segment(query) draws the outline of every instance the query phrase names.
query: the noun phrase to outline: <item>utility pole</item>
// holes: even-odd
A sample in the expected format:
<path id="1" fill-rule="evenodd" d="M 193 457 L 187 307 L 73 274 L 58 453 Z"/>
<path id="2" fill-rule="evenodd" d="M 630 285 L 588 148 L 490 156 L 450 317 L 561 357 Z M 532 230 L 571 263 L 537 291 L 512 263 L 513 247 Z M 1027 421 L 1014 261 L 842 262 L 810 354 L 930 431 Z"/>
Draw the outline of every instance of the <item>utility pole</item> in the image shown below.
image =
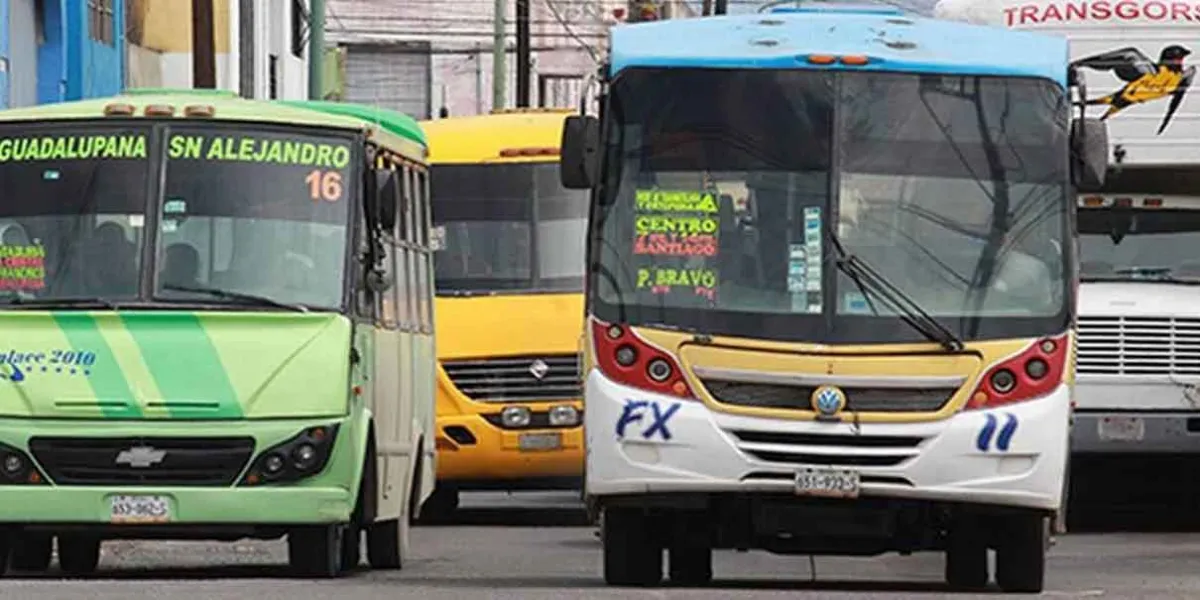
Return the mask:
<path id="1" fill-rule="evenodd" d="M 255 97 L 255 41 L 256 31 L 254 21 L 254 8 L 255 0 L 239 0 L 238 10 L 239 46 L 239 90 L 242 97 L 250 99 Z"/>
<path id="2" fill-rule="evenodd" d="M 715 6 L 714 15 L 723 15 L 727 14 L 728 4 L 728 0 L 715 0 Z"/>
<path id="3" fill-rule="evenodd" d="M 323 82 L 325 47 L 325 0 L 310 0 L 309 21 L 310 32 L 309 36 L 309 100 L 323 100 Z"/>
<path id="4" fill-rule="evenodd" d="M 193 89 L 216 89 L 213 0 L 192 0 L 192 55 Z"/>
<path id="5" fill-rule="evenodd" d="M 477 42 L 475 46 L 474 61 L 475 65 L 475 102 L 476 114 L 483 114 L 483 89 L 484 85 L 482 61 L 483 50 L 481 45 Z"/>
<path id="6" fill-rule="evenodd" d="M 529 108 L 531 87 L 530 78 L 531 73 L 530 28 L 530 0 L 516 0 L 516 51 L 517 63 L 516 67 L 517 91 L 516 106 L 522 108 Z"/>
<path id="7" fill-rule="evenodd" d="M 505 2 L 504 0 L 494 0 L 494 25 L 493 48 L 493 99 L 492 106 L 494 110 L 506 107 L 506 81 L 507 77 L 506 54 Z"/>

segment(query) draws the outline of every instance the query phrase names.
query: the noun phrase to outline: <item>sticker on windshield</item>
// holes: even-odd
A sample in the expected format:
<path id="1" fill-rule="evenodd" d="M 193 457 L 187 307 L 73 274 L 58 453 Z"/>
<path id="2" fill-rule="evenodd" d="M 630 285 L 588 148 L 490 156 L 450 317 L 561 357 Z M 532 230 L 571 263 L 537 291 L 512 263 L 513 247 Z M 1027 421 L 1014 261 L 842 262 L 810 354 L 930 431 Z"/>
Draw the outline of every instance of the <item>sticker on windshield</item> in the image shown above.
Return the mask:
<path id="1" fill-rule="evenodd" d="M 430 230 L 429 242 L 430 246 L 433 251 L 440 251 L 446 248 L 446 227 L 443 225 L 432 226 Z"/>
<path id="2" fill-rule="evenodd" d="M 187 207 L 186 201 L 181 198 L 173 197 L 165 201 L 163 210 L 164 214 L 173 214 L 186 213 Z"/>
<path id="3" fill-rule="evenodd" d="M 39 290 L 45 288 L 45 248 L 40 245 L 0 245 L 0 290 Z"/>
<path id="4" fill-rule="evenodd" d="M 822 257 L 822 223 L 820 207 L 805 207 L 804 212 L 804 243 L 789 245 L 789 291 L 792 295 L 792 309 L 809 314 L 818 314 L 822 312 L 822 272 L 823 268 Z M 804 278 L 803 284 L 794 286 L 791 271 L 803 264 Z"/>
<path id="5" fill-rule="evenodd" d="M 842 295 L 843 306 L 840 312 L 846 314 L 873 314 L 870 304 L 862 293 L 856 292 L 847 292 Z"/>

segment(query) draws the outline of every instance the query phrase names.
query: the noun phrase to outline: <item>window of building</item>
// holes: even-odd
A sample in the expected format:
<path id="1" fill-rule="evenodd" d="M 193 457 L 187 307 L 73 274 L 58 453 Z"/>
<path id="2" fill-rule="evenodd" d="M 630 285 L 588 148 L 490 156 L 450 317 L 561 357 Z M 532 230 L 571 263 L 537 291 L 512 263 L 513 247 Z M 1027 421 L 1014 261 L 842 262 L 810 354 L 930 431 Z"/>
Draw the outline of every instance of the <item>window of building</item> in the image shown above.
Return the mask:
<path id="1" fill-rule="evenodd" d="M 291 19 L 291 51 L 292 55 L 298 58 L 303 58 L 305 45 L 307 40 L 308 26 L 308 15 L 304 0 L 292 0 Z"/>
<path id="2" fill-rule="evenodd" d="M 88 14 L 89 37 L 94 40 L 107 45 L 115 45 L 115 29 L 114 0 L 87 0 Z"/>

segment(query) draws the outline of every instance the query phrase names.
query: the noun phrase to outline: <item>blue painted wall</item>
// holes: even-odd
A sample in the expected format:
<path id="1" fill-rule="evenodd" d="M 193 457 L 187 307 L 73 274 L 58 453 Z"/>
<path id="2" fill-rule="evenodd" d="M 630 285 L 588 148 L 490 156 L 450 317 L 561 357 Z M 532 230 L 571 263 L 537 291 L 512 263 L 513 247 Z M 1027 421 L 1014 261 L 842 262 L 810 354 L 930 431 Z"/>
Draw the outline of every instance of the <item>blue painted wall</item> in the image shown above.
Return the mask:
<path id="1" fill-rule="evenodd" d="M 10 21 L 9 0 L 0 0 L 0 26 L 4 26 L 0 33 L 0 58 L 6 62 L 10 62 L 9 38 L 9 31 L 7 25 Z M 8 108 L 10 95 L 9 92 L 9 78 L 8 69 L 4 69 L 0 74 L 0 109 Z"/>
<path id="2" fill-rule="evenodd" d="M 87 0 L 44 0 L 45 40 L 39 47 L 38 64 L 38 102 L 43 104 L 117 94 L 123 88 L 124 74 L 125 18 L 123 1 L 113 2 L 114 16 L 114 43 L 110 45 L 91 39 L 89 33 Z M 7 31 L 0 35 L 7 39 Z M 0 0 L 7 5 L 8 0 Z"/>

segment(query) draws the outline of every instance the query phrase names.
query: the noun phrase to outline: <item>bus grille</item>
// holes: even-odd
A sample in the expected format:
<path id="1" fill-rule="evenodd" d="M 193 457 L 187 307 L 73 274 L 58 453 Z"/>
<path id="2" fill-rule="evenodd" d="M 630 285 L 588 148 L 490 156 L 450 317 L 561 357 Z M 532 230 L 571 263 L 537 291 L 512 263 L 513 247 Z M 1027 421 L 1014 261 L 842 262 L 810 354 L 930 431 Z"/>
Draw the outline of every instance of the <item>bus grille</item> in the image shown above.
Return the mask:
<path id="1" fill-rule="evenodd" d="M 510 357 L 472 360 L 443 361 L 442 367 L 453 384 L 465 395 L 474 400 L 488 402 L 531 401 L 578 399 L 582 394 L 579 356 L 575 354 L 561 355 Z"/>
<path id="2" fill-rule="evenodd" d="M 183 486 L 231 486 L 254 452 L 255 440 L 249 437 L 174 438 L 170 437 L 98 438 L 33 437 L 28 444 L 34 458 L 44 468 L 49 478 L 57 485 L 141 485 L 145 484 Z M 152 464 L 117 462 L 122 453 L 138 447 L 146 447 L 162 453 L 161 460 Z M 149 451 L 140 456 L 134 450 L 133 459 L 143 458 Z"/>
<path id="3" fill-rule="evenodd" d="M 925 438 L 917 436 L 895 436 L 785 433 L 747 430 L 730 430 L 731 434 L 736 438 L 736 445 L 743 452 L 761 461 L 794 465 L 811 465 L 841 467 L 894 467 L 919 454 L 919 447 Z"/>
<path id="4" fill-rule="evenodd" d="M 817 386 L 750 383 L 706 379 L 701 382 L 717 402 L 727 405 L 812 411 L 811 397 Z M 954 396 L 958 388 L 893 388 L 843 387 L 847 400 L 846 411 L 872 412 L 937 412 Z"/>
<path id="5" fill-rule="evenodd" d="M 1077 360 L 1077 373 L 1084 374 L 1127 375 L 1200 375 L 1200 318 L 1148 317 L 1080 317 L 1078 319 L 1079 338 Z"/>

